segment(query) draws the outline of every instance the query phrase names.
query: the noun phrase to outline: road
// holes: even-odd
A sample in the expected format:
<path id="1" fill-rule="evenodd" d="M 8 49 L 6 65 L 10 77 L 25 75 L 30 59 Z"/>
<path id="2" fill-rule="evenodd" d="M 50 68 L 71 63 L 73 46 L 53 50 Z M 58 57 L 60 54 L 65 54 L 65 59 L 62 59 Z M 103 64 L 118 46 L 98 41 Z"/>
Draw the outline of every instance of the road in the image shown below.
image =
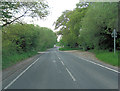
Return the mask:
<path id="1" fill-rule="evenodd" d="M 114 71 L 110 70 L 100 66 L 84 60 L 72 54 L 65 52 L 58 51 L 58 48 L 53 48 L 48 51 L 35 60 L 32 64 L 16 77 L 4 88 L 7 89 L 117 89 L 118 87 L 118 73 Z"/>

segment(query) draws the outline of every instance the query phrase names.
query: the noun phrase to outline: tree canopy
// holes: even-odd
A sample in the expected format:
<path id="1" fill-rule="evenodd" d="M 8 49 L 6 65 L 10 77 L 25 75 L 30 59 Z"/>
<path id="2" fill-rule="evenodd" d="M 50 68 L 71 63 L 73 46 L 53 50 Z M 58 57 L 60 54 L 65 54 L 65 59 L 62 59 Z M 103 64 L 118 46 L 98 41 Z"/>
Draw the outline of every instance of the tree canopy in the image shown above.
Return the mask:
<path id="1" fill-rule="evenodd" d="M 49 13 L 48 9 L 49 7 L 45 2 L 44 0 L 36 0 L 33 2 L 21 2 L 17 0 L 15 0 L 11 2 L 7 1 L 7 0 L 5 1 L 1 0 L 0 3 L 0 9 L 3 11 L 1 12 L 2 14 L 1 22 L 0 22 L 2 25 L 2 27 L 7 26 L 5 25 L 12 24 L 14 22 L 19 22 L 20 18 L 27 16 L 29 16 L 33 18 L 36 17 L 42 18 L 46 17 Z"/>
<path id="2" fill-rule="evenodd" d="M 24 25 L 18 24 L 10 24 L 9 26 L 5 27 L 2 28 L 2 60 L 3 68 L 4 68 L 11 65 L 11 64 L 15 64 L 17 62 L 27 58 L 36 54 L 37 54 L 37 52 L 41 51 L 45 51 L 46 49 L 51 48 L 56 44 L 57 40 L 56 34 L 50 29 L 45 27 L 41 27 L 30 24 L 22 24 Z"/>
<path id="3" fill-rule="evenodd" d="M 81 22 L 83 17 L 85 16 L 85 12 L 87 11 L 87 6 L 83 8 L 78 7 L 81 6 L 82 6 L 82 7 L 86 5 L 86 3 L 82 4 L 84 3 L 79 3 L 75 6 L 77 7 L 72 11 L 68 10 L 64 11 L 62 15 L 59 17 L 55 23 L 55 29 L 61 28 L 60 29 L 60 31 L 56 34 L 60 34 L 64 35 L 62 37 L 61 43 L 62 42 L 64 46 L 74 47 L 78 47 L 78 42 L 79 30 L 81 26 Z"/>
<path id="4" fill-rule="evenodd" d="M 112 39 L 111 34 L 115 28 L 118 32 L 118 28 L 117 25 L 118 27 L 117 21 L 118 23 L 118 12 L 117 3 L 107 3 L 107 2 L 105 3 L 101 2 L 103 3 L 98 2 L 100 3 L 92 3 L 89 8 L 86 15 L 83 20 L 82 23 L 82 30 L 80 32 L 80 38 L 79 38 L 81 43 L 80 43 L 81 45 L 86 44 L 86 47 L 91 48 L 95 48 L 99 49 L 97 48 L 104 49 L 113 49 L 113 37 Z M 119 37 L 119 34 L 118 35 Z"/>
<path id="5" fill-rule="evenodd" d="M 65 47 L 76 48 L 74 47 L 85 49 L 83 50 L 96 49 L 104 49 L 112 51 L 113 47 L 113 39 L 111 36 L 111 34 L 115 28 L 117 31 L 117 46 L 119 46 L 120 35 L 118 31 L 118 3 L 116 2 L 105 2 L 81 3 L 80 2 L 76 4 L 76 8 L 74 10 L 70 11 L 71 10 L 66 10 L 57 20 L 55 23 L 55 29 L 60 29 L 57 34 L 62 34 L 61 45 L 65 45 L 63 46 Z"/>

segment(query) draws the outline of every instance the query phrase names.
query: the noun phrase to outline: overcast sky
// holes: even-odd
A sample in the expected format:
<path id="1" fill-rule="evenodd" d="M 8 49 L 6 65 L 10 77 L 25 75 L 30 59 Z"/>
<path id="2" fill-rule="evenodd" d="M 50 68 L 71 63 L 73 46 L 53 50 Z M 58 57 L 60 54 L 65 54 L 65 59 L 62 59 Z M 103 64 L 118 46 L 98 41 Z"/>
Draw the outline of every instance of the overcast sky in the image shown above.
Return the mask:
<path id="1" fill-rule="evenodd" d="M 53 24 L 62 13 L 63 11 L 67 10 L 71 10 L 75 8 L 76 7 L 76 3 L 80 2 L 78 1 L 80 0 L 45 0 L 47 1 L 50 8 L 50 13 L 47 17 L 46 20 L 40 20 L 33 23 L 37 24 L 42 27 L 46 27 L 51 28 L 54 32 L 54 28 Z"/>
<path id="2" fill-rule="evenodd" d="M 46 20 L 41 20 L 35 21 L 34 19 L 34 24 L 36 24 L 42 27 L 47 27 L 53 30 L 54 31 L 55 31 L 54 28 L 53 24 L 58 18 L 62 13 L 63 11 L 68 10 L 73 10 L 76 6 L 76 4 L 80 1 L 81 2 L 85 1 L 89 1 L 94 2 L 92 1 L 96 2 L 100 2 L 103 1 L 101 2 L 106 1 L 120 1 L 118 0 L 45 0 L 47 1 L 50 8 L 49 11 L 50 9 L 50 13 L 47 17 Z M 30 17 L 25 19 L 24 17 L 25 21 L 29 22 L 30 19 L 31 21 Z"/>
<path id="3" fill-rule="evenodd" d="M 49 8 L 50 14 L 44 19 L 46 20 L 40 20 L 42 19 L 38 20 L 31 20 L 33 19 L 29 17 L 25 18 L 24 17 L 24 21 L 27 21 L 28 25 L 29 23 L 32 24 L 30 23 L 38 25 L 41 27 L 47 27 L 51 29 L 55 32 L 55 31 L 59 31 L 58 30 L 54 30 L 54 28 L 53 23 L 57 20 L 60 15 L 61 17 L 62 12 L 66 10 L 73 10 L 76 6 L 76 4 L 80 1 L 78 0 L 45 0 L 47 1 L 50 8 L 50 10 Z M 61 37 L 62 36 L 58 36 L 58 39 L 57 40 L 59 41 Z"/>

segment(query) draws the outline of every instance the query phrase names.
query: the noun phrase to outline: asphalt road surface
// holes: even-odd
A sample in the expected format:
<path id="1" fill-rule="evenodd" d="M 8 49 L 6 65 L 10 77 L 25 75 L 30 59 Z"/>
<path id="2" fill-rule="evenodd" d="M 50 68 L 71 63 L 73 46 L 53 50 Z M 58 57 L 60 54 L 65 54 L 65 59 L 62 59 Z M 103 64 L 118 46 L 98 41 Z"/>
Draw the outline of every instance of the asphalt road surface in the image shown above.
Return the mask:
<path id="1" fill-rule="evenodd" d="M 78 56 L 76 56 L 72 54 L 66 52 L 62 52 L 58 51 L 58 48 L 53 48 L 51 49 L 42 55 L 29 66 L 21 73 L 10 82 L 5 88 L 6 89 L 118 89 L 118 72 L 113 71 L 115 70 L 110 70 L 106 68 L 95 64 L 88 61 L 82 59 Z"/>

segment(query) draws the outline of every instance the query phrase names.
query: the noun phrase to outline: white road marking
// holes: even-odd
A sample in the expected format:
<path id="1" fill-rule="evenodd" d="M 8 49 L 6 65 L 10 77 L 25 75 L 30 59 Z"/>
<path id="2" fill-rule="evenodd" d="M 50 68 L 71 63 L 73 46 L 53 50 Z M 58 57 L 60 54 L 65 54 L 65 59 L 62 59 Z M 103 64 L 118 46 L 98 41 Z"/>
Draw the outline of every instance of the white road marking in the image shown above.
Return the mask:
<path id="1" fill-rule="evenodd" d="M 99 66 L 107 69 L 117 73 L 120 73 L 119 71 L 113 69 L 102 65 L 92 61 L 82 58 L 79 57 L 79 58 L 91 63 L 92 63 Z"/>
<path id="2" fill-rule="evenodd" d="M 39 60 L 39 58 L 31 64 L 21 73 L 11 82 L 3 89 L 6 89 L 11 86 L 14 82 L 24 74 L 27 70 Z"/>
<path id="3" fill-rule="evenodd" d="M 64 65 L 65 65 L 62 61 L 60 62 Z"/>
<path id="4" fill-rule="evenodd" d="M 72 77 L 73 81 L 77 81 L 76 80 L 69 70 L 66 68 L 67 71 L 71 77 Z"/>

